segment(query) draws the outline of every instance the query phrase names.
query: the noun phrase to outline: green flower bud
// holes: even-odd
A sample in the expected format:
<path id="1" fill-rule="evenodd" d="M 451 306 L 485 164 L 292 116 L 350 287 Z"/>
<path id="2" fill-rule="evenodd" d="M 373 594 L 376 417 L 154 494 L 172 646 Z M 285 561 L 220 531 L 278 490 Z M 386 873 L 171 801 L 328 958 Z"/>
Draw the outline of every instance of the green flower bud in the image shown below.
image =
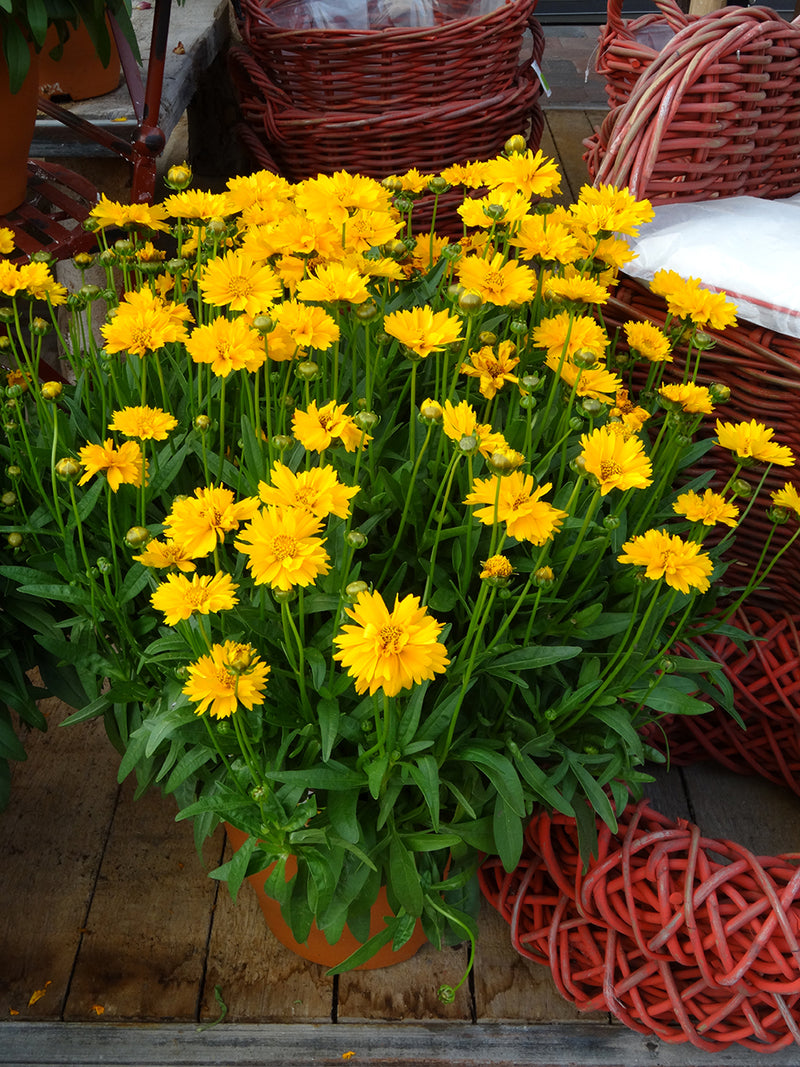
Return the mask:
<path id="1" fill-rule="evenodd" d="M 16 399 L 23 395 L 24 391 L 25 391 L 23 386 L 19 384 L 14 384 L 6 387 L 5 394 L 8 398 Z"/>
<path id="2" fill-rule="evenodd" d="M 77 480 L 81 474 L 82 470 L 82 465 L 78 459 L 71 457 L 64 457 L 56 463 L 55 468 L 56 477 L 63 482 L 73 482 Z"/>
<path id="3" fill-rule="evenodd" d="M 787 523 L 790 517 L 790 511 L 783 507 L 775 505 L 771 505 L 767 510 L 767 517 L 770 522 L 776 525 L 783 525 Z"/>
<path id="4" fill-rule="evenodd" d="M 293 587 L 287 590 L 275 589 L 272 590 L 274 598 L 278 603 L 291 603 L 297 596 L 297 590 Z"/>
<path id="5" fill-rule="evenodd" d="M 191 184 L 193 175 L 191 168 L 185 161 L 181 163 L 172 165 L 168 170 L 164 180 L 166 185 L 173 190 L 180 191 L 184 190 Z"/>
<path id="6" fill-rule="evenodd" d="M 204 434 L 212 427 L 212 419 L 207 414 L 199 414 L 193 421 L 193 425 L 196 430 L 201 433 Z"/>
<path id="7" fill-rule="evenodd" d="M 511 136 L 505 143 L 503 147 L 504 153 L 508 155 L 525 153 L 527 149 L 527 142 L 525 138 L 522 134 L 517 134 Z"/>
<path id="8" fill-rule="evenodd" d="M 455 991 L 450 985 L 442 985 L 439 989 L 437 994 L 438 998 L 442 1003 L 451 1004 L 455 1002 Z"/>
<path id="9" fill-rule="evenodd" d="M 519 400 L 519 406 L 524 410 L 533 410 L 537 405 L 538 401 L 532 394 L 523 394 Z"/>
<path id="10" fill-rule="evenodd" d="M 595 417 L 601 413 L 605 407 L 601 401 L 591 396 L 587 396 L 582 398 L 579 405 L 581 410 L 589 417 Z"/>
<path id="11" fill-rule="evenodd" d="M 250 794 L 251 799 L 257 803 L 260 803 L 268 798 L 269 792 L 266 787 L 262 785 L 258 785 L 251 789 Z"/>
<path id="12" fill-rule="evenodd" d="M 580 369 L 591 369 L 597 364 L 598 360 L 597 354 L 593 351 L 589 349 L 578 349 L 574 354 L 571 361 Z"/>
<path id="13" fill-rule="evenodd" d="M 497 334 L 488 330 L 482 330 L 478 336 L 478 341 L 481 346 L 493 346 L 497 344 L 498 338 Z"/>
<path id="14" fill-rule="evenodd" d="M 359 594 L 368 591 L 369 587 L 367 583 L 359 579 L 348 584 L 345 588 L 345 596 L 352 601 L 355 601 Z"/>
<path id="15" fill-rule="evenodd" d="M 30 324 L 30 332 L 35 336 L 41 337 L 46 335 L 52 328 L 52 323 L 38 316 L 34 318 Z"/>
<path id="16" fill-rule="evenodd" d="M 117 255 L 124 257 L 130 256 L 134 252 L 133 243 L 127 239 L 120 239 L 115 242 L 113 247 Z"/>
<path id="17" fill-rule="evenodd" d="M 466 314 L 473 314 L 481 310 L 484 304 L 483 298 L 477 293 L 462 291 L 458 297 L 458 303 L 460 310 Z"/>
<path id="18" fill-rule="evenodd" d="M 78 252 L 73 258 L 73 262 L 80 270 L 84 271 L 90 268 L 93 264 L 96 258 L 94 254 L 86 252 Z"/>
<path id="19" fill-rule="evenodd" d="M 378 314 L 378 308 L 374 301 L 368 299 L 356 307 L 356 317 L 362 322 L 368 322 L 373 320 Z"/>
<path id="20" fill-rule="evenodd" d="M 136 549 L 144 547 L 149 541 L 152 536 L 150 532 L 146 527 L 140 526 L 133 526 L 126 533 L 124 539 L 126 545 L 131 548 Z"/>
<path id="21" fill-rule="evenodd" d="M 21 477 L 22 473 L 22 469 L 17 465 L 9 465 L 6 470 L 8 477 L 13 478 L 17 478 Z"/>
<path id="22" fill-rule="evenodd" d="M 49 381 L 42 384 L 41 391 L 42 398 L 48 401 L 55 401 L 60 397 L 63 390 L 63 386 L 61 382 L 55 381 Z"/>
<path id="23" fill-rule="evenodd" d="M 710 396 L 715 403 L 720 404 L 728 402 L 731 395 L 731 391 L 730 387 L 722 383 L 715 382 L 708 386 Z"/>
<path id="24" fill-rule="evenodd" d="M 374 411 L 358 411 L 353 417 L 353 421 L 360 430 L 368 434 L 380 424 L 380 416 Z"/>
<path id="25" fill-rule="evenodd" d="M 103 266 L 113 266 L 117 261 L 117 254 L 113 248 L 105 249 L 99 254 L 99 260 Z"/>
<path id="26" fill-rule="evenodd" d="M 301 381 L 314 381 L 318 376 L 320 368 L 318 363 L 309 360 L 305 360 L 296 364 L 294 373 Z"/>
<path id="27" fill-rule="evenodd" d="M 603 520 L 603 525 L 606 530 L 611 531 L 617 530 L 621 524 L 621 520 L 619 516 L 611 514 L 606 516 Z"/>
<path id="28" fill-rule="evenodd" d="M 520 380 L 520 384 L 527 390 L 531 392 L 536 392 L 541 390 L 544 385 L 545 381 L 544 377 L 543 377 L 535 373 L 523 376 Z"/>
<path id="29" fill-rule="evenodd" d="M 13 508 L 16 504 L 18 499 L 17 494 L 12 491 L 5 491 L 0 497 L 0 505 L 7 509 Z"/>
<path id="30" fill-rule="evenodd" d="M 96 564 L 98 571 L 102 574 L 107 574 L 111 572 L 113 568 L 112 561 L 105 557 L 97 557 Z"/>
<path id="31" fill-rule="evenodd" d="M 92 302 L 100 297 L 103 291 L 99 286 L 92 284 L 85 284 L 78 290 L 78 294 L 85 300 L 88 302 Z"/>
<path id="32" fill-rule="evenodd" d="M 358 549 L 362 548 L 367 544 L 368 538 L 359 530 L 350 530 L 345 537 L 345 542 L 351 547 Z"/>
<path id="33" fill-rule="evenodd" d="M 22 547 L 24 539 L 21 533 L 15 531 L 8 534 L 6 539 L 9 548 L 16 550 Z"/>
<path id="34" fill-rule="evenodd" d="M 292 444 L 293 438 L 287 435 L 273 435 L 272 440 L 272 444 L 282 452 Z"/>
<path id="35" fill-rule="evenodd" d="M 457 448 L 464 454 L 474 454 L 478 449 L 479 441 L 474 435 L 464 435 L 457 444 Z"/>
<path id="36" fill-rule="evenodd" d="M 551 567 L 547 566 L 539 567 L 534 573 L 533 579 L 537 587 L 547 590 L 551 588 L 555 581 L 555 576 Z"/>
<path id="37" fill-rule="evenodd" d="M 439 195 L 445 192 L 450 188 L 450 184 L 440 174 L 431 178 L 428 183 L 428 187 L 434 194 Z"/>
<path id="38" fill-rule="evenodd" d="M 185 258 L 179 257 L 173 257 L 165 263 L 165 269 L 168 274 L 173 275 L 177 275 L 186 270 L 188 266 L 188 262 Z"/>

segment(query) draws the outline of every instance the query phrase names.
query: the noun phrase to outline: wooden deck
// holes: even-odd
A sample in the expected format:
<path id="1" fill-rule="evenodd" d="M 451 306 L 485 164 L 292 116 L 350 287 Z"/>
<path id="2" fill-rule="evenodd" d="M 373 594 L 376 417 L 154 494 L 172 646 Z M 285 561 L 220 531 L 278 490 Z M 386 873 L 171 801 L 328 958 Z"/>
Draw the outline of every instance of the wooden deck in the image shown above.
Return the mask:
<path id="1" fill-rule="evenodd" d="M 274 941 L 247 886 L 236 903 L 204 872 L 220 863 L 227 848 L 221 830 L 207 846 L 203 864 L 195 853 L 189 824 L 175 822 L 173 802 L 154 793 L 134 801 L 132 781 L 116 784 L 118 760 L 98 722 L 59 729 L 66 710 L 53 700 L 44 702 L 50 730 L 27 738 L 28 761 L 16 766 L 10 806 L 0 822 L 0 1064 L 263 1065 L 352 1064 L 527 1065 L 738 1067 L 764 1062 L 763 1056 L 739 1050 L 709 1054 L 636 1035 L 603 1015 L 581 1016 L 558 995 L 547 969 L 519 957 L 511 948 L 505 924 L 486 906 L 473 977 L 449 1006 L 436 1000 L 437 987 L 458 981 L 467 960 L 463 946 L 438 953 L 426 945 L 413 960 L 389 969 L 327 978 L 322 968 L 300 960 Z M 783 790 L 703 765 L 665 775 L 649 795 L 664 814 L 694 818 L 709 835 L 735 838 L 763 854 L 800 851 L 800 800 Z M 580 142 L 603 113 L 549 111 L 542 148 L 560 161 L 566 177 L 563 200 L 569 203 L 585 180 Z M 769 1056 L 769 1067 L 797 1067 L 800 1051 L 792 1049 Z"/>

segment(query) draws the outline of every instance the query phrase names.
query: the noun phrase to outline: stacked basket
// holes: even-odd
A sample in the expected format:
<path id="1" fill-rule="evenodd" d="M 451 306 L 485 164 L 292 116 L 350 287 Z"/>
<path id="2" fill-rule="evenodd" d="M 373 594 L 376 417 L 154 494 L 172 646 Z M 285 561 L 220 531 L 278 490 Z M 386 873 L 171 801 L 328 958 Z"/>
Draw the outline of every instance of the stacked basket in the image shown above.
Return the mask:
<path id="1" fill-rule="evenodd" d="M 470 15 L 482 6 L 465 0 L 448 3 L 449 18 L 433 26 L 354 29 L 283 29 L 273 17 L 285 0 L 241 0 L 238 10 L 242 45 L 229 52 L 229 67 L 241 102 L 242 138 L 258 166 L 276 170 L 292 181 L 344 169 L 375 177 L 402 174 L 414 167 L 425 173 L 496 154 L 511 135 L 523 133 L 535 149 L 542 133 L 543 119 L 539 105 L 540 82 L 531 64 L 541 61 L 544 36 L 533 14 L 536 0 L 507 0 L 486 14 Z"/>

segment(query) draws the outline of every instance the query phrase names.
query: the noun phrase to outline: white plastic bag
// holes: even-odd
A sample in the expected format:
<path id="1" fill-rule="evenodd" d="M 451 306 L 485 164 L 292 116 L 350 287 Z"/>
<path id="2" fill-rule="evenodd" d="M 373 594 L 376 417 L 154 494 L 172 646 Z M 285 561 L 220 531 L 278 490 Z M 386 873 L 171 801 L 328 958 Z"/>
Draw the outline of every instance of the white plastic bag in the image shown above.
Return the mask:
<path id="1" fill-rule="evenodd" d="M 412 28 L 432 26 L 435 21 L 433 0 L 378 0 L 372 18 L 371 24 L 374 28 L 407 27 Z"/>

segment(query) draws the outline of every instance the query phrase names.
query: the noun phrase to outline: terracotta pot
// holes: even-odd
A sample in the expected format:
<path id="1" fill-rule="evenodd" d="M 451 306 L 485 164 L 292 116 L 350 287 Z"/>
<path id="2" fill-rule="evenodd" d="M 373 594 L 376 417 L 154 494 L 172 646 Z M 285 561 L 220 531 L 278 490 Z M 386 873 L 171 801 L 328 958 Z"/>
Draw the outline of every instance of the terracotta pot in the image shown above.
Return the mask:
<path id="1" fill-rule="evenodd" d="M 269 928 L 279 942 L 304 959 L 328 967 L 337 966 L 363 944 L 345 927 L 340 939 L 333 945 L 329 944 L 324 934 L 313 923 L 306 943 L 297 942 L 289 926 L 282 917 L 279 903 L 264 892 L 264 882 L 271 868 L 247 878 L 254 890 Z M 354 969 L 363 970 L 382 968 L 402 962 L 412 957 L 427 940 L 419 920 L 411 937 L 398 951 L 393 951 L 390 943 L 381 948 L 369 961 Z M 370 937 L 384 928 L 384 917 L 391 913 L 385 889 L 381 888 L 371 911 Z M 248 837 L 246 833 L 226 823 L 227 834 L 233 848 L 238 850 Z M 286 867 L 286 881 L 290 880 L 296 870 L 296 863 L 291 856 Z"/>
<path id="2" fill-rule="evenodd" d="M 57 31 L 52 25 L 49 29 L 39 59 L 39 84 L 41 94 L 55 100 L 69 97 L 74 102 L 106 94 L 117 89 L 120 81 L 121 66 L 120 58 L 112 35 L 111 40 L 111 53 L 108 67 L 102 65 L 85 24 L 80 23 L 77 28 L 70 27 L 70 36 L 66 42 L 60 59 L 54 61 L 49 53 L 58 43 Z"/>
<path id="3" fill-rule="evenodd" d="M 3 117 L 0 141 L 0 215 L 4 215 L 21 204 L 24 200 L 27 184 L 27 163 L 35 126 L 39 83 L 37 57 L 31 53 L 31 67 L 22 86 L 17 93 L 10 93 L 8 67 L 0 51 L 0 113 Z"/>

